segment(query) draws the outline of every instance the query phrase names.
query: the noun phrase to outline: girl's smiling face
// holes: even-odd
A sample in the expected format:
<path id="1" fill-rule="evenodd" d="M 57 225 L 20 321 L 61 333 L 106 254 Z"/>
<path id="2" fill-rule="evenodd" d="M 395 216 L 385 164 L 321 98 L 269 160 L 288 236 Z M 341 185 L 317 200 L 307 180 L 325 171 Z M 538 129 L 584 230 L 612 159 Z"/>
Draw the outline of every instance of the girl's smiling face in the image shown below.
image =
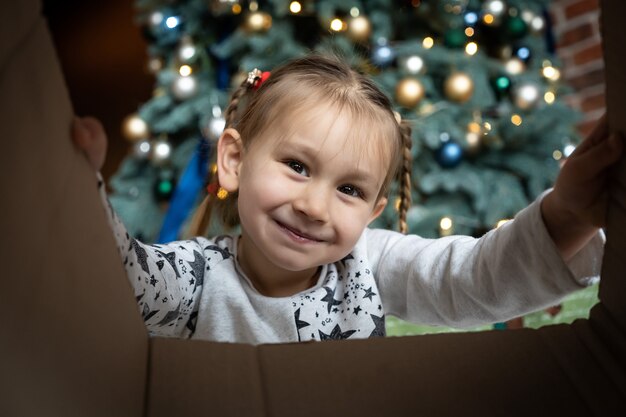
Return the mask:
<path id="1" fill-rule="evenodd" d="M 387 200 L 379 194 L 388 169 L 389 159 L 380 138 L 363 128 L 354 128 L 356 121 L 347 111 L 338 112 L 327 108 L 314 116 L 310 113 L 296 121 L 290 119 L 291 130 L 271 129 L 242 150 L 237 165 L 238 208 L 242 231 L 239 247 L 239 263 L 254 282 L 256 276 L 312 276 L 320 265 L 339 261 L 352 250 L 366 226 L 382 212 Z M 370 134 L 364 136 L 355 135 L 355 130 Z M 226 176 L 220 171 L 220 180 Z"/>

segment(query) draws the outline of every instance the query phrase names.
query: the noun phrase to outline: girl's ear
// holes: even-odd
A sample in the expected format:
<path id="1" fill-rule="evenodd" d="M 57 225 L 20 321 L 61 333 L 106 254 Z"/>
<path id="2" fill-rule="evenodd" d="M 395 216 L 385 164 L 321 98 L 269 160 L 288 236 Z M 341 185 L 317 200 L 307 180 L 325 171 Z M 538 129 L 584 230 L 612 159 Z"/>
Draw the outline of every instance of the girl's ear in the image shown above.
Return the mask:
<path id="1" fill-rule="evenodd" d="M 237 191 L 239 184 L 239 179 L 240 165 L 242 161 L 243 151 L 243 147 L 240 135 L 238 131 L 232 128 L 226 128 L 218 140 L 217 153 L 217 165 L 219 185 L 227 191 L 231 193 Z"/>
<path id="2" fill-rule="evenodd" d="M 388 202 L 388 200 L 386 197 L 382 197 L 378 199 L 378 200 L 375 204 L 370 217 L 368 224 L 375 220 L 383 211 Z"/>

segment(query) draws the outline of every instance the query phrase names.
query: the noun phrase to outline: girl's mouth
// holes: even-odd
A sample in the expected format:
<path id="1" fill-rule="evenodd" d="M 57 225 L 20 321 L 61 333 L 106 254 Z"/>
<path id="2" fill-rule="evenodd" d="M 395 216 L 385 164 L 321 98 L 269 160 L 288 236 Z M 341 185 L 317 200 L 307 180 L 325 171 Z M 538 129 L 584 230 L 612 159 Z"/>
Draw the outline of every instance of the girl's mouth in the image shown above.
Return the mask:
<path id="1" fill-rule="evenodd" d="M 301 243 L 312 242 L 321 242 L 323 241 L 313 236 L 309 235 L 291 227 L 284 224 L 278 221 L 276 221 L 279 227 L 283 230 L 294 240 Z"/>

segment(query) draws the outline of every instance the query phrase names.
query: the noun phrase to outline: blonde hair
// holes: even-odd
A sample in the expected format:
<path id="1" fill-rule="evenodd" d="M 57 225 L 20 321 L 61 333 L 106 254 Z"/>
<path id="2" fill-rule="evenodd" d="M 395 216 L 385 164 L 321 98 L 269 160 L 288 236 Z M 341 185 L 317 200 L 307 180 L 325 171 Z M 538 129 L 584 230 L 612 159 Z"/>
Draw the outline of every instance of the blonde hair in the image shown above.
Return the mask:
<path id="1" fill-rule="evenodd" d="M 411 168 L 411 130 L 408 124 L 397 120 L 389 99 L 369 78 L 352 69 L 338 58 L 313 54 L 291 61 L 273 70 L 270 77 L 256 90 L 254 81 L 245 80 L 234 92 L 225 113 L 226 127 L 234 127 L 239 133 L 245 149 L 254 139 L 262 136 L 289 112 L 307 108 L 317 98 L 331 105 L 338 106 L 340 111 L 347 109 L 353 115 L 357 115 L 376 123 L 382 133 L 383 143 L 388 144 L 386 153 L 390 163 L 378 197 L 387 196 L 393 178 L 397 178 L 399 199 L 399 228 L 402 233 L 407 232 L 406 214 L 411 202 L 410 172 Z M 223 200 L 209 194 L 198 208 L 189 228 L 189 236 L 206 235 L 213 210 L 219 213 L 221 222 L 227 229 L 239 225 L 237 206 L 237 192 Z M 209 172 L 209 183 L 218 182 L 217 173 Z M 258 73 L 250 76 L 258 78 Z"/>

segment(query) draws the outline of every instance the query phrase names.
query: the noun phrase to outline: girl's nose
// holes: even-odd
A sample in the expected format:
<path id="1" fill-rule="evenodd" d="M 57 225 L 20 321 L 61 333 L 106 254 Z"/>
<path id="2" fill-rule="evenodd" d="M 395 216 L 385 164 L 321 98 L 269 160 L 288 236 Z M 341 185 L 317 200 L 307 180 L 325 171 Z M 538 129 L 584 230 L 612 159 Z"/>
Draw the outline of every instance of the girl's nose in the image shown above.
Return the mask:
<path id="1" fill-rule="evenodd" d="M 314 184 L 309 184 L 301 190 L 301 191 L 293 201 L 293 206 L 294 210 L 302 214 L 312 221 L 321 222 L 323 223 L 328 221 L 329 217 L 329 193 L 323 186 Z"/>

